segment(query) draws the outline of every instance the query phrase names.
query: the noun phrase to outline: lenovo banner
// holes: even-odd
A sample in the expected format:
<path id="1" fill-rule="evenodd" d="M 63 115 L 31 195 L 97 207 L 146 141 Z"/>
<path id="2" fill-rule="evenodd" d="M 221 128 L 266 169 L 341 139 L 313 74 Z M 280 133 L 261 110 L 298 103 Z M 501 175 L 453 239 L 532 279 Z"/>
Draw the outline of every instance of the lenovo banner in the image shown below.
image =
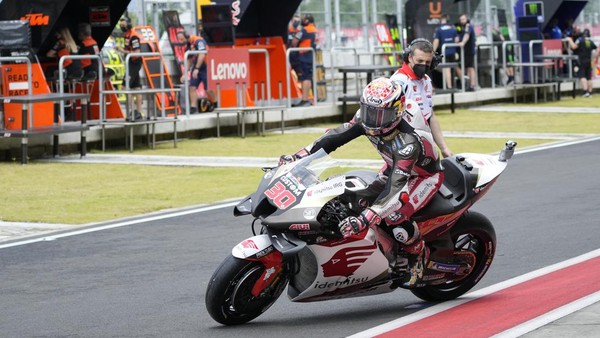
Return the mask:
<path id="1" fill-rule="evenodd" d="M 217 83 L 222 90 L 227 89 L 235 89 L 237 84 L 245 83 L 249 86 L 250 76 L 250 61 L 248 49 L 214 48 L 210 48 L 208 55 L 208 88 L 217 88 Z"/>

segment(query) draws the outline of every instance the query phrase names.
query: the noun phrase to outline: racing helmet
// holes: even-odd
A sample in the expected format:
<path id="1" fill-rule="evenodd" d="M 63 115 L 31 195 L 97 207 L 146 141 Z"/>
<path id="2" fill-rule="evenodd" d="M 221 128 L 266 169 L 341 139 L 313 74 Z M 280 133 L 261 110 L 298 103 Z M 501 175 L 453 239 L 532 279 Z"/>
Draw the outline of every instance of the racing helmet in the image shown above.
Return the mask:
<path id="1" fill-rule="evenodd" d="M 375 136 L 388 134 L 400 123 L 403 110 L 403 106 L 404 96 L 400 85 L 388 78 L 380 77 L 369 83 L 363 91 L 360 101 L 359 119 L 362 126 L 365 130 L 367 134 Z"/>

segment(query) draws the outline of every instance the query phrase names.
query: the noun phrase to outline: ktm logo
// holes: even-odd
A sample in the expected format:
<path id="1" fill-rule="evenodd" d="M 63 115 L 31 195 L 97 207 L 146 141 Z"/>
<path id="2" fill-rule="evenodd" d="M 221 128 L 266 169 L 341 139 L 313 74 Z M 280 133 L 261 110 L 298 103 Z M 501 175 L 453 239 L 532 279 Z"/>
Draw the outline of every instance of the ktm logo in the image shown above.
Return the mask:
<path id="1" fill-rule="evenodd" d="M 338 276 L 347 277 L 351 275 L 372 255 L 376 248 L 376 243 L 370 246 L 356 247 L 345 248 L 335 253 L 332 258 L 322 265 L 324 277 Z"/>
<path id="2" fill-rule="evenodd" d="M 49 25 L 49 17 L 50 16 L 39 13 L 34 13 L 36 14 L 27 14 L 20 18 L 20 20 L 28 21 L 30 22 L 30 26 L 45 26 Z"/>

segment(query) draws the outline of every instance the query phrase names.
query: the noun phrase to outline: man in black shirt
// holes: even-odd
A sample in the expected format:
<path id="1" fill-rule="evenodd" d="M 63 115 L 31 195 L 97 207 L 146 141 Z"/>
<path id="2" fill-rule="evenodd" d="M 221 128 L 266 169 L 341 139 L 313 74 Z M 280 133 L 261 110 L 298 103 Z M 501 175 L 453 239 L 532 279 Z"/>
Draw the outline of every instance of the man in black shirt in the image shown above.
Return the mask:
<path id="1" fill-rule="evenodd" d="M 591 97 L 593 91 L 591 78 L 592 76 L 592 60 L 596 57 L 594 51 L 598 48 L 590 38 L 590 31 L 586 28 L 582 35 L 574 41 L 571 37 L 567 37 L 569 47 L 575 51 L 578 57 L 578 69 L 577 74 L 580 80 L 580 84 L 581 88 L 584 92 L 583 97 Z"/>

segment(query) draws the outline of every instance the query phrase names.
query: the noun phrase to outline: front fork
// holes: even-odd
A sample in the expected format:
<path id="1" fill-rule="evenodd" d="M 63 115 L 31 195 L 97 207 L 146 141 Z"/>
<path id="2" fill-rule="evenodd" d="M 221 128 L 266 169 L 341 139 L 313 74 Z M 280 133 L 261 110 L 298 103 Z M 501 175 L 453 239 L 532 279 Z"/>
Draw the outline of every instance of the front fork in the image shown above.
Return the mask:
<path id="1" fill-rule="evenodd" d="M 283 270 L 283 255 L 278 251 L 274 250 L 266 256 L 256 259 L 263 264 L 265 268 L 260 278 L 256 282 L 252 288 L 251 292 L 254 297 L 258 297 L 266 290 L 272 285 L 274 285 L 278 281 Z"/>
<path id="2" fill-rule="evenodd" d="M 306 246 L 305 242 L 298 239 L 294 236 L 290 234 L 272 233 L 267 228 L 267 234 L 263 234 L 249 238 L 241 242 L 232 249 L 232 256 L 242 259 L 261 262 L 264 266 L 264 270 L 261 276 L 256 282 L 251 291 L 253 296 L 257 297 L 277 282 L 284 272 L 285 260 L 295 256 L 298 252 Z"/>

